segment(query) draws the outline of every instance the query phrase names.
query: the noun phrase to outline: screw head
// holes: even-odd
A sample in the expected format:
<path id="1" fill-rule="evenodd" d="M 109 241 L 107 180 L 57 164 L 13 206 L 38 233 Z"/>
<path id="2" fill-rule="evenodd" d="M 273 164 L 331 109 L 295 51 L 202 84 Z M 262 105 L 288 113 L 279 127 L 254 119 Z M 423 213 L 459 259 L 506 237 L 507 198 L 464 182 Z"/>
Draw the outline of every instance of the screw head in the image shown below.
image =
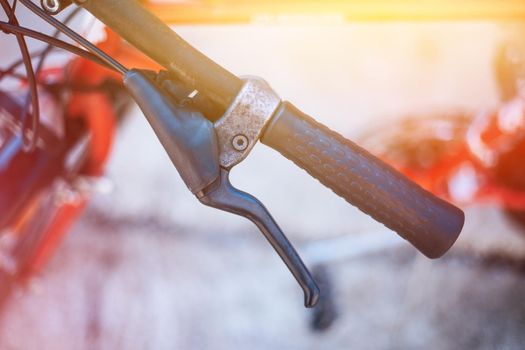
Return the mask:
<path id="1" fill-rule="evenodd" d="M 42 0 L 41 3 L 42 7 L 49 13 L 54 15 L 60 12 L 61 5 L 59 1 L 57 0 Z"/>
<path id="2" fill-rule="evenodd" d="M 242 151 L 246 150 L 249 144 L 249 140 L 248 139 L 245 135 L 240 134 L 235 136 L 232 139 L 232 145 L 234 149 L 238 151 Z"/>

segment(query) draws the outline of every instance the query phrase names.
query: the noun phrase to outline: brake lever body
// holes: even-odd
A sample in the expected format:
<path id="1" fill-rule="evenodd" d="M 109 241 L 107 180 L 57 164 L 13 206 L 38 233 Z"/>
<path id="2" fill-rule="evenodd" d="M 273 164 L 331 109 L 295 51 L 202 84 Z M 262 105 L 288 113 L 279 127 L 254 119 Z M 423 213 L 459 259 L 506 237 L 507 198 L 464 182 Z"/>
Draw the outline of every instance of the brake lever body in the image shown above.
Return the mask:
<path id="1" fill-rule="evenodd" d="M 305 306 L 312 307 L 318 302 L 320 292 L 319 288 L 298 254 L 263 204 L 253 196 L 234 188 L 229 181 L 229 170 L 244 159 L 259 138 L 266 123 L 281 102 L 263 82 L 255 79 L 248 81 L 224 116 L 220 119 L 214 125 L 201 114 L 186 105 L 178 103 L 164 94 L 155 79 L 155 73 L 131 70 L 124 77 L 124 84 L 143 112 L 188 188 L 205 205 L 245 217 L 255 223 L 289 269 L 303 290 Z"/>

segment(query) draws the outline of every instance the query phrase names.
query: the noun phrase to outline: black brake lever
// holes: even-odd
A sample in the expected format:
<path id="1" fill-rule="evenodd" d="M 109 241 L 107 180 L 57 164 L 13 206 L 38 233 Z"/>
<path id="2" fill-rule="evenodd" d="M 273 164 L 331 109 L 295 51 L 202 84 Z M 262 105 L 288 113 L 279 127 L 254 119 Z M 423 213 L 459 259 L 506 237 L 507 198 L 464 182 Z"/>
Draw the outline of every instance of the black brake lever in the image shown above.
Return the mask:
<path id="1" fill-rule="evenodd" d="M 318 286 L 296 251 L 262 203 L 250 194 L 238 190 L 231 185 L 228 177 L 230 169 L 244 158 L 240 155 L 245 155 L 253 145 L 251 141 L 256 135 L 240 135 L 239 140 L 245 144 L 233 145 L 228 141 L 228 147 L 218 141 L 227 134 L 235 133 L 239 123 L 232 122 L 226 118 L 222 126 L 215 126 L 200 113 L 184 105 L 176 104 L 162 92 L 155 80 L 155 74 L 133 70 L 124 75 L 124 84 L 140 107 L 185 183 L 190 190 L 203 204 L 245 217 L 255 223 L 293 274 L 303 290 L 305 307 L 313 307 L 318 301 L 320 292 Z M 231 108 L 229 116 L 235 115 L 243 103 L 238 103 L 239 108 Z M 254 98 L 249 87 L 245 96 Z M 233 139 L 237 139 L 234 134 Z"/>
<path id="2" fill-rule="evenodd" d="M 310 273 L 293 247 L 264 205 L 255 197 L 232 186 L 229 180 L 229 171 L 221 167 L 221 175 L 217 182 L 208 189 L 198 195 L 199 200 L 205 205 L 239 215 L 247 218 L 253 222 L 260 230 L 289 269 L 303 290 L 304 294 L 304 303 L 306 307 L 313 307 L 318 301 L 320 292 L 318 287 Z"/>

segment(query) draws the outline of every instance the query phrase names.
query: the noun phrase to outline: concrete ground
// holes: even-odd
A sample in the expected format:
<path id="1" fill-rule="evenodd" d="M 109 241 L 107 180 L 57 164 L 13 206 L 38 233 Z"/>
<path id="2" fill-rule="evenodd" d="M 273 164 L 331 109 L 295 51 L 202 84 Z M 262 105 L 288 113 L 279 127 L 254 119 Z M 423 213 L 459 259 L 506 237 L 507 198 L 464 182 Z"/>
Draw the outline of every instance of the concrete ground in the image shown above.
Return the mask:
<path id="1" fill-rule="evenodd" d="M 0 349 L 490 349 L 525 349 L 525 240 L 519 229 L 494 207 L 467 208 L 467 225 L 458 243 L 445 258 L 434 261 L 427 260 L 392 233 L 340 199 L 275 152 L 259 145 L 245 162 L 232 172 L 232 183 L 260 198 L 305 257 L 307 265 L 322 261 L 331 277 L 337 320 L 324 332 L 310 330 L 312 312 L 303 308 L 300 289 L 261 235 L 248 221 L 203 207 L 188 193 L 142 116 L 135 108 L 120 131 L 107 175 L 116 184 L 113 193 L 97 195 L 44 272 L 27 289 L 21 289 L 8 306 L 0 327 Z M 324 123 L 352 138 L 367 128 L 410 113 L 459 109 L 480 110 L 496 107 L 498 100 L 491 68 L 493 51 L 504 31 L 493 23 L 361 24 L 194 27 L 177 28 L 180 34 L 233 72 L 264 76 L 279 93 Z"/>

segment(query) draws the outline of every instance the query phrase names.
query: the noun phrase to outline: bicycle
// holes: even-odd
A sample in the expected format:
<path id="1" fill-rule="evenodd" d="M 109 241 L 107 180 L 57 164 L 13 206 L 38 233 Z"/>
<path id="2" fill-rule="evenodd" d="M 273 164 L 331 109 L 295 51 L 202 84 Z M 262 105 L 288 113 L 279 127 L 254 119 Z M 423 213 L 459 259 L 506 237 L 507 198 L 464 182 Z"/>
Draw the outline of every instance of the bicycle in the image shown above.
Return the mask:
<path id="1" fill-rule="evenodd" d="M 10 21 L 0 23 L 2 31 L 16 36 L 23 58 L 30 93 L 25 98 L 32 103 L 30 108 L 19 105 L 9 113 L 16 126 L 9 136 L 21 157 L 33 156 L 52 141 L 41 141 L 46 133 L 39 120 L 39 92 L 40 64 L 34 71 L 24 37 L 32 37 L 62 48 L 113 71 L 101 77 L 111 76 L 108 90 L 115 95 L 110 98 L 97 96 L 105 115 L 119 115 L 110 109 L 124 90 L 115 86 L 115 80 L 121 80 L 126 91 L 140 107 L 188 188 L 203 204 L 245 217 L 254 222 L 282 259 L 303 290 L 305 307 L 313 307 L 319 299 L 319 288 L 299 256 L 268 211 L 256 198 L 233 187 L 229 181 L 229 171 L 246 158 L 257 141 L 278 151 L 347 201 L 397 233 L 429 258 L 439 258 L 450 248 L 460 234 L 465 217 L 462 211 L 418 186 L 393 168 L 342 136 L 320 124 L 277 95 L 266 82 L 258 78 L 240 79 L 189 45 L 136 0 L 75 1 L 43 0 L 41 8 L 29 0 L 17 1 L 84 48 L 83 49 L 19 25 L 14 9 L 6 0 L 0 1 Z M 65 125 L 79 133 L 68 143 L 56 139 L 59 148 L 64 147 L 58 158 L 59 169 L 47 182 L 26 192 L 28 197 L 37 192 L 45 198 L 35 199 L 41 207 L 49 207 L 50 201 L 56 200 L 49 191 L 56 178 L 65 174 L 70 185 L 78 174 L 100 176 L 111 142 L 114 125 L 111 121 L 102 122 L 89 113 L 80 123 L 69 117 Z M 147 65 L 163 68 L 159 71 L 130 69 L 120 60 L 92 44 L 53 16 L 75 4 L 86 10 L 153 61 Z M 1 227 L 10 229 L 16 223 L 36 232 L 29 247 L 24 247 L 25 257 L 20 259 L 17 252 L 18 242 L 8 242 L 7 275 L 13 282 L 49 254 L 50 247 L 42 248 L 42 225 L 20 220 L 20 211 L 15 211 Z M 65 200 L 66 215 L 57 221 L 57 214 L 49 214 L 48 220 L 61 226 L 81 211 L 86 201 L 82 197 Z M 106 86 L 98 79 L 78 74 L 90 83 L 67 88 L 101 91 Z M 80 155 L 71 167 L 65 167 L 66 155 L 80 147 Z M 79 108 L 93 100 L 72 102 L 68 115 L 79 114 Z M 9 192 L 1 202 L 8 203 L 16 196 Z M 27 200 L 22 200 L 20 206 L 26 208 Z M 48 244 L 56 243 L 58 237 L 54 237 Z M 29 217 L 36 218 L 34 211 Z"/>

